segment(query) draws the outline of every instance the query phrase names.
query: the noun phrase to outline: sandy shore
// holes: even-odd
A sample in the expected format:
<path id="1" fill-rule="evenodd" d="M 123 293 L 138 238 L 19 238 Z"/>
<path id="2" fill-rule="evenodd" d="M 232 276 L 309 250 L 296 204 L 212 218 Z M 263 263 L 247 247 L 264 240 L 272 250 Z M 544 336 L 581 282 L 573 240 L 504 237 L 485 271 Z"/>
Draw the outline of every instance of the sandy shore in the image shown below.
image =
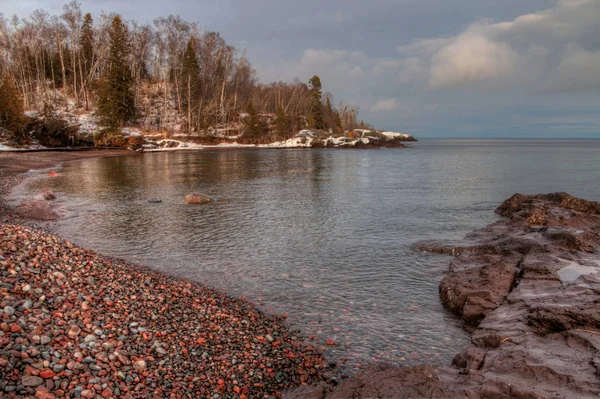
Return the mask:
<path id="1" fill-rule="evenodd" d="M 52 234 L 19 223 L 19 218 L 5 205 L 1 205 L 2 217 L 12 222 L 0 224 L 0 390 L 2 397 L 71 398 L 146 398 L 150 397 L 231 398 L 261 398 L 282 397 L 284 392 L 299 385 L 319 383 L 327 366 L 320 348 L 312 347 L 287 327 L 284 318 L 263 313 L 252 304 L 210 289 L 202 285 L 175 278 L 124 261 L 103 256 L 81 248 Z M 23 172 L 83 158 L 131 154 L 123 151 L 91 151 L 86 152 L 0 153 L 1 201 Z"/>

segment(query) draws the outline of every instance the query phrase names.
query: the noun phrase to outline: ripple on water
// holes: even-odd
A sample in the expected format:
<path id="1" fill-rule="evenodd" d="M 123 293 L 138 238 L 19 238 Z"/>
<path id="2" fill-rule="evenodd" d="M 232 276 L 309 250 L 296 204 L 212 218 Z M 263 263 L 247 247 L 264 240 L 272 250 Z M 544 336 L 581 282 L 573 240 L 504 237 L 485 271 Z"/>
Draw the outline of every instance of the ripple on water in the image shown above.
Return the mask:
<path id="1" fill-rule="evenodd" d="M 15 202 L 48 185 L 59 195 L 58 201 L 68 207 L 72 216 L 57 223 L 59 234 L 108 255 L 120 256 L 181 277 L 198 281 L 240 297 L 246 297 L 263 308 L 288 314 L 290 322 L 322 344 L 330 338 L 338 344 L 327 349 L 332 357 L 351 370 L 373 360 L 402 364 L 421 362 L 446 363 L 470 341 L 459 320 L 445 311 L 438 298 L 438 286 L 450 258 L 413 251 L 411 244 L 425 240 L 461 239 L 466 233 L 495 220 L 494 207 L 515 192 L 567 191 L 592 199 L 600 197 L 600 159 L 593 145 L 534 147 L 517 143 L 513 146 L 462 142 L 458 145 L 441 145 L 437 142 L 418 144 L 412 150 L 350 151 L 210 151 L 151 154 L 135 157 L 92 159 L 65 165 L 61 174 L 49 180 L 46 176 L 28 178 L 15 192 Z M 198 191 L 220 199 L 208 206 L 185 206 L 183 196 Z M 555 150 L 562 162 L 549 164 Z M 583 164 L 592 172 L 582 173 L 576 167 Z M 147 203 L 148 198 L 162 199 L 160 204 Z M 582 187 L 596 192 L 581 192 Z"/>

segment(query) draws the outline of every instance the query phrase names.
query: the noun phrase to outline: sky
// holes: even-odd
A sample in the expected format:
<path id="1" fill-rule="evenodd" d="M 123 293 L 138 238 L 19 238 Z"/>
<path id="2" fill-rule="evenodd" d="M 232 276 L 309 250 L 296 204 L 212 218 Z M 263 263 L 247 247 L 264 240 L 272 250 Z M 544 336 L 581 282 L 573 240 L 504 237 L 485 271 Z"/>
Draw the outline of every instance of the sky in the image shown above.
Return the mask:
<path id="1" fill-rule="evenodd" d="M 103 11 L 119 13 L 128 19 L 149 22 L 158 17 L 175 14 L 206 29 L 220 32 L 227 41 L 247 53 L 262 82 L 306 80 L 315 74 L 320 75 L 325 91 L 334 94 L 334 102 L 345 101 L 359 106 L 362 117 L 377 128 L 410 133 L 417 137 L 497 137 L 600 138 L 600 0 L 247 0 L 172 0 L 168 1 L 136 0 L 81 0 L 82 10 L 97 15 Z M 15 14 L 24 17 L 41 7 L 53 14 L 61 14 L 65 0 L 0 0 L 0 11 L 7 17 Z"/>

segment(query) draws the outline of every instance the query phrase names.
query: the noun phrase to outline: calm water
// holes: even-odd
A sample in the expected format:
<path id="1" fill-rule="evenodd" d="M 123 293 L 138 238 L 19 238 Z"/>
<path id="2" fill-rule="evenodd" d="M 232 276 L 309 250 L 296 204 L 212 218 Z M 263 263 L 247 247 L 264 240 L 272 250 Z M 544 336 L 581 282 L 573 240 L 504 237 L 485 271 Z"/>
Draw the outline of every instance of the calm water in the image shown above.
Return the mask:
<path id="1" fill-rule="evenodd" d="M 13 193 L 15 202 L 30 197 L 44 186 L 51 186 L 59 195 L 58 201 L 69 210 L 69 217 L 57 223 L 57 232 L 99 252 L 129 259 L 172 274 L 196 280 L 259 304 L 262 308 L 288 314 L 291 323 L 320 340 L 333 339 L 340 344 L 329 352 L 350 369 L 373 359 L 397 363 L 448 362 L 470 339 L 458 320 L 443 309 L 438 299 L 438 284 L 450 258 L 416 252 L 410 245 L 424 239 L 456 239 L 495 220 L 493 209 L 515 192 L 530 193 L 563 191 L 600 201 L 600 140 L 424 140 L 410 149 L 344 151 L 340 150 L 256 150 L 155 153 L 141 156 L 89 160 L 65 165 L 59 177 L 49 179 L 45 173 L 35 173 Z M 185 206 L 183 196 L 196 190 L 214 196 L 219 201 L 207 206 Z M 161 198 L 162 204 L 149 204 L 148 198 Z"/>

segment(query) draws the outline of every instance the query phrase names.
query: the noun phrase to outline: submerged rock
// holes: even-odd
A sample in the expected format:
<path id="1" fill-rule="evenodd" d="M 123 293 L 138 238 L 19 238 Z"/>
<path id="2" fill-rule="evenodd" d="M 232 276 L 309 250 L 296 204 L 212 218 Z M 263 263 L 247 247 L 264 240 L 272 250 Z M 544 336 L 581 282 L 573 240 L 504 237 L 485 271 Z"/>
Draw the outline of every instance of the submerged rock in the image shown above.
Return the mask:
<path id="1" fill-rule="evenodd" d="M 31 201 L 26 201 L 21 204 L 17 208 L 18 213 L 25 218 L 29 219 L 40 220 L 54 220 L 58 219 L 63 216 L 61 210 L 55 208 L 47 202 L 38 200 L 33 200 Z"/>
<path id="2" fill-rule="evenodd" d="M 49 188 L 45 188 L 33 198 L 36 200 L 54 200 L 56 197 L 53 191 Z"/>
<path id="3" fill-rule="evenodd" d="M 191 193 L 193 194 L 188 194 L 185 198 L 185 203 L 188 204 L 206 204 L 214 202 L 213 198 L 204 194 L 198 193 Z"/>

